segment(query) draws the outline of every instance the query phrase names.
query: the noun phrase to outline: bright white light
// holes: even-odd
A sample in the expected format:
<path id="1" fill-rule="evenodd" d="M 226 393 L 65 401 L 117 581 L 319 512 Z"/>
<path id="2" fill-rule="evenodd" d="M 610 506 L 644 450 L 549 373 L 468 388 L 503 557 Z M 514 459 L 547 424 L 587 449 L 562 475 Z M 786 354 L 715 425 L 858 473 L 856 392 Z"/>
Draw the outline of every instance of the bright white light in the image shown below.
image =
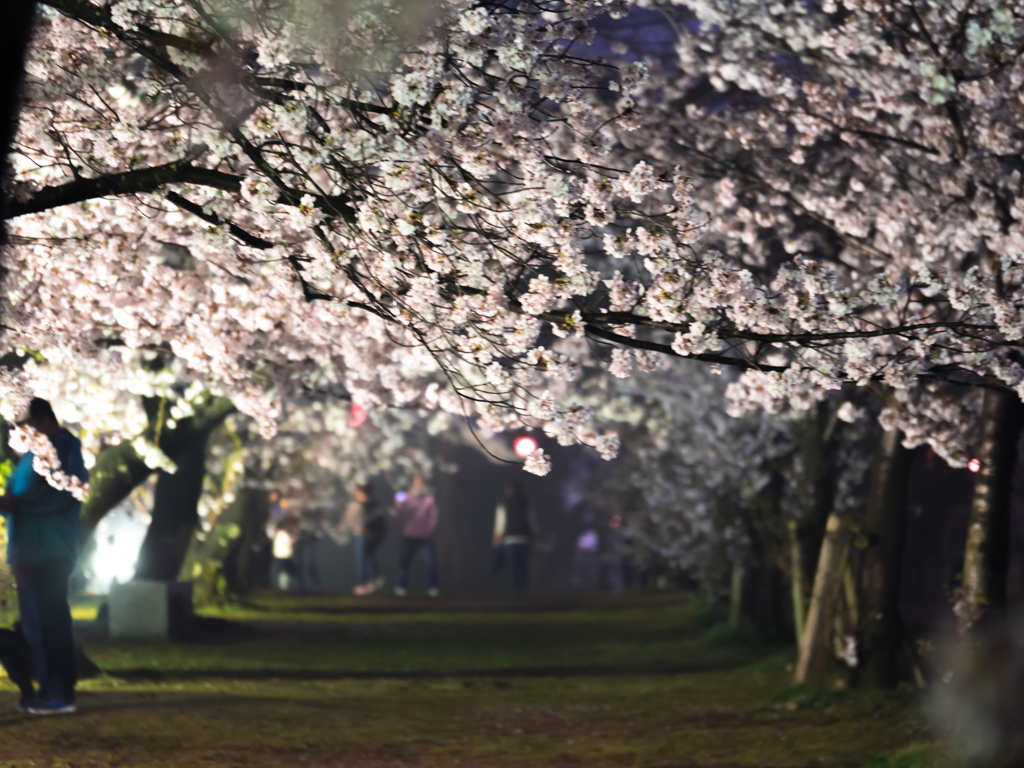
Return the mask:
<path id="1" fill-rule="evenodd" d="M 526 458 L 535 452 L 538 446 L 537 442 L 533 437 L 524 436 L 516 439 L 513 444 L 514 452 L 521 458 Z"/>
<path id="2" fill-rule="evenodd" d="M 976 458 L 972 458 L 968 463 L 968 468 L 971 473 L 976 473 L 980 471 L 981 465 L 980 460 Z"/>
<path id="3" fill-rule="evenodd" d="M 110 511 L 100 522 L 94 534 L 96 547 L 86 570 L 89 576 L 89 591 L 96 594 L 108 594 L 112 582 L 125 583 L 133 579 L 139 554 L 150 520 L 138 512 L 130 500 L 126 500 Z"/>

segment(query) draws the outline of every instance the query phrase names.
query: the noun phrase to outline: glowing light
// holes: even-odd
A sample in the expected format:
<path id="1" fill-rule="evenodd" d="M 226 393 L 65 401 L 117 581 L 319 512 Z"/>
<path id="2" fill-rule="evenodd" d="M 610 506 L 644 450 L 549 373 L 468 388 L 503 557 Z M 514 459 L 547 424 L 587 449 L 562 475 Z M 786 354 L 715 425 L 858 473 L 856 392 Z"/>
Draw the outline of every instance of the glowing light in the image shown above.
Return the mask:
<path id="1" fill-rule="evenodd" d="M 406 501 L 407 497 L 407 493 L 403 491 L 400 491 L 395 494 L 395 498 L 396 502 L 401 503 Z"/>
<path id="2" fill-rule="evenodd" d="M 594 552 L 598 550 L 600 543 L 600 539 L 598 533 L 592 530 L 587 530 L 579 538 L 577 544 L 577 548 L 582 551 Z"/>
<path id="3" fill-rule="evenodd" d="M 981 467 L 980 460 L 976 458 L 972 458 L 968 464 L 968 468 L 970 472 L 975 473 L 979 472 Z"/>
<path id="4" fill-rule="evenodd" d="M 618 529 L 621 525 L 622 521 L 621 516 L 617 515 L 613 515 L 610 520 L 608 524 L 610 528 L 614 529 Z"/>
<path id="5" fill-rule="evenodd" d="M 111 510 L 100 522 L 95 533 L 95 549 L 86 569 L 89 580 L 89 591 L 95 594 L 108 594 L 112 582 L 123 583 L 133 580 L 140 550 L 149 525 L 149 519 L 135 511 L 131 502 L 127 500 Z"/>
<path id="6" fill-rule="evenodd" d="M 367 415 L 366 410 L 356 403 L 352 403 L 351 408 L 351 416 L 348 425 L 353 428 L 357 428 L 366 421 Z"/>
<path id="7" fill-rule="evenodd" d="M 513 444 L 514 452 L 521 458 L 526 458 L 535 452 L 538 447 L 537 441 L 533 437 L 524 436 L 516 439 Z"/>

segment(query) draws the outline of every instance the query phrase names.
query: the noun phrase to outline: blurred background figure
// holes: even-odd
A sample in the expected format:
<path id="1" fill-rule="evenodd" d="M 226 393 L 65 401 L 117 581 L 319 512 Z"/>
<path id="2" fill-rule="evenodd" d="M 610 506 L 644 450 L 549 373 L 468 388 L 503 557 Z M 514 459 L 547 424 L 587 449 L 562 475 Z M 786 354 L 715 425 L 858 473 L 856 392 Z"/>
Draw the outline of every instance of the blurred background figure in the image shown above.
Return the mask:
<path id="1" fill-rule="evenodd" d="M 323 524 L 323 516 L 321 510 L 306 510 L 297 516 L 299 521 L 297 540 L 295 544 L 294 557 L 297 583 L 300 590 L 316 590 L 320 588 L 320 581 L 318 561 L 318 544 L 324 533 Z"/>
<path id="2" fill-rule="evenodd" d="M 287 500 L 282 500 L 280 505 L 281 513 L 277 516 L 272 518 L 268 526 L 267 534 L 272 543 L 271 587 L 287 591 L 292 588 L 296 573 L 294 557 L 295 544 L 299 535 L 299 520 L 295 514 L 287 511 Z"/>
<path id="3" fill-rule="evenodd" d="M 520 482 L 516 480 L 508 483 L 505 488 L 504 500 L 496 506 L 492 545 L 495 550 L 495 565 L 498 570 L 502 565 L 507 566 L 513 590 L 517 592 L 524 592 L 529 586 L 529 552 L 535 529 L 531 519 L 531 507 Z"/>
<path id="4" fill-rule="evenodd" d="M 388 526 L 387 521 L 386 510 L 374 501 L 371 486 L 364 483 L 357 488 L 356 499 L 360 504 L 362 535 L 358 543 L 360 547 L 357 557 L 358 568 L 356 594 L 361 595 L 371 594 L 381 588 L 385 582 L 377 561 L 377 553 L 386 536 Z"/>
<path id="5" fill-rule="evenodd" d="M 417 552 L 421 552 L 428 574 L 428 596 L 438 596 L 437 558 L 433 536 L 438 520 L 438 509 L 434 496 L 427 487 L 421 474 L 417 473 L 413 477 L 409 492 L 396 494 L 396 514 L 402 526 L 402 539 L 395 590 L 396 595 L 403 596 L 407 593 L 409 568 Z"/>
<path id="6" fill-rule="evenodd" d="M 355 570 L 356 584 L 352 593 L 361 596 L 371 594 L 381 588 L 384 583 L 377 561 L 377 552 L 386 535 L 387 529 L 386 510 L 373 501 L 371 484 L 365 483 L 357 486 L 339 524 L 328 531 L 333 540 L 341 547 L 351 543 Z"/>

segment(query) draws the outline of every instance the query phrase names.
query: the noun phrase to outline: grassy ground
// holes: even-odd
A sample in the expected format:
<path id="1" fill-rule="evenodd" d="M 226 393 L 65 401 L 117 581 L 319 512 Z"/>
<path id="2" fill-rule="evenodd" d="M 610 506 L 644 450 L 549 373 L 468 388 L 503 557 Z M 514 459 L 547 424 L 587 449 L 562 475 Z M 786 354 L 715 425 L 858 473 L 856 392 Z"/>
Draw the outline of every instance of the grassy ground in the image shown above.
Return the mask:
<path id="1" fill-rule="evenodd" d="M 835 694 L 811 700 L 787 690 L 791 660 L 784 649 L 755 644 L 708 625 L 706 614 L 677 594 L 577 602 L 357 601 L 350 598 L 263 598 L 243 607 L 218 612 L 203 625 L 204 642 L 178 644 L 113 642 L 83 621 L 80 634 L 90 655 L 108 674 L 81 684 L 78 716 L 43 720 L 13 713 L 16 695 L 7 681 L 0 681 L 0 766 L 468 766 L 713 766 L 724 768 L 863 766 L 878 755 L 922 751 L 914 744 L 930 740 L 906 695 Z"/>

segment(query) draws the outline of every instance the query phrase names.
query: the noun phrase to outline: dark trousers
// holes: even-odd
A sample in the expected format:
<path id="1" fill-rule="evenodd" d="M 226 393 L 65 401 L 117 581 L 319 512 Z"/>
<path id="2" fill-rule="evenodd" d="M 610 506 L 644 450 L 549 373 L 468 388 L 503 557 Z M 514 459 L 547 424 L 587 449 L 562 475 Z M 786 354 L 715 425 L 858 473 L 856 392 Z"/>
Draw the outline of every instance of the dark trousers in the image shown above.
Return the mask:
<path id="1" fill-rule="evenodd" d="M 46 701 L 74 702 L 74 690 L 77 682 L 76 648 L 73 636 L 71 611 L 68 602 L 68 582 L 74 563 L 68 559 L 57 559 L 29 566 L 17 565 L 13 568 L 17 586 L 20 619 L 23 633 L 31 648 L 35 675 L 39 685 L 39 697 Z"/>
<path id="2" fill-rule="evenodd" d="M 438 587 L 436 551 L 433 539 L 426 539 L 403 537 L 401 544 L 397 582 L 397 587 L 407 588 L 409 568 L 417 552 L 421 552 L 428 572 L 428 588 L 434 589 Z"/>
<path id="3" fill-rule="evenodd" d="M 528 559 L 530 547 L 529 543 L 514 543 L 503 545 L 505 559 L 508 565 L 512 586 L 515 591 L 520 592 L 527 590 L 529 580 L 528 573 Z"/>
<path id="4" fill-rule="evenodd" d="M 371 533 L 369 527 L 360 539 L 361 555 L 359 565 L 359 584 L 367 584 L 379 576 L 379 569 L 376 560 L 377 551 L 382 543 L 384 536 L 376 533 Z"/>

